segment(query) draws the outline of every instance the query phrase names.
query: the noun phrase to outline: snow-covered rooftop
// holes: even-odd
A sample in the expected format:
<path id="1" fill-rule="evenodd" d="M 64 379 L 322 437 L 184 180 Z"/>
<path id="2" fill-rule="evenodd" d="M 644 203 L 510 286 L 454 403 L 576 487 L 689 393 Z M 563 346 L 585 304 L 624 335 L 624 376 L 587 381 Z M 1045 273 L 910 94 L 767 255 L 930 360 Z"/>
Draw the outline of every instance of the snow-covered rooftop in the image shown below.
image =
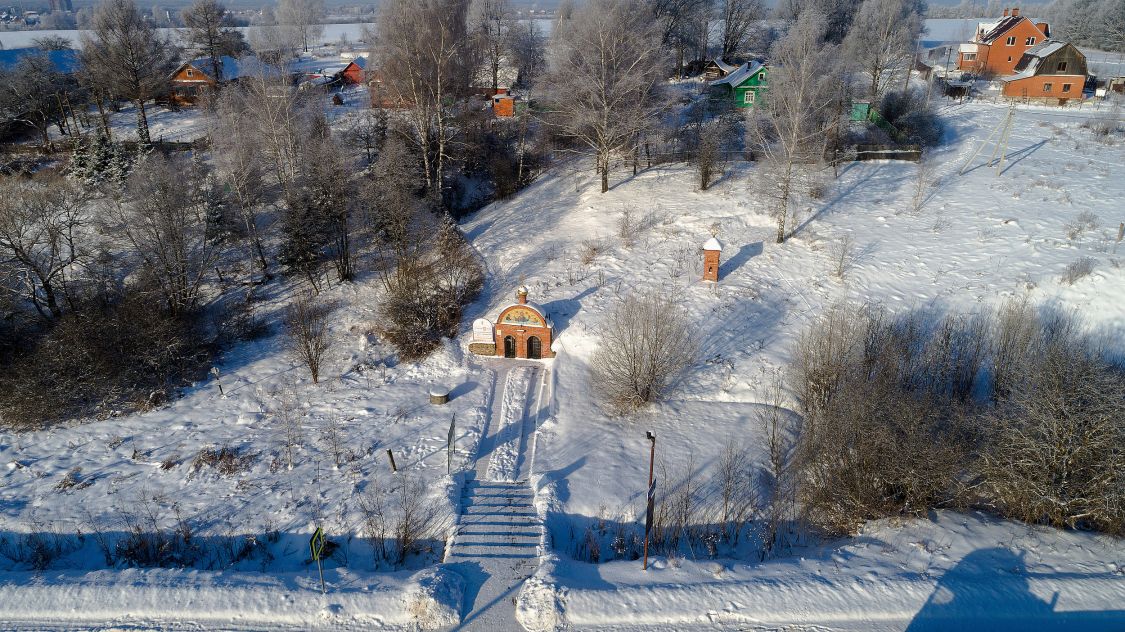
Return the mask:
<path id="1" fill-rule="evenodd" d="M 722 246 L 718 239 L 713 237 L 706 241 L 702 248 L 706 251 L 722 251 Z"/>
<path id="2" fill-rule="evenodd" d="M 744 64 L 736 70 L 723 78 L 713 81 L 710 85 L 714 86 L 723 85 L 728 85 L 736 87 L 754 75 L 763 68 L 763 64 L 757 61 L 753 61 Z"/>

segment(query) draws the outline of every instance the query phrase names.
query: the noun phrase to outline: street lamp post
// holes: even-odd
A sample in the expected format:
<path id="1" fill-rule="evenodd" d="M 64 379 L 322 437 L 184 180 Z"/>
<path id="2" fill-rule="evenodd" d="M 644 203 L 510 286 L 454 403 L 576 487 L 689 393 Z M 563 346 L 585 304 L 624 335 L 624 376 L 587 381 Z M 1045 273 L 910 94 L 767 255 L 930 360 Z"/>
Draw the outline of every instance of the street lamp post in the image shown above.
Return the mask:
<path id="1" fill-rule="evenodd" d="M 650 442 L 650 464 L 648 480 L 644 549 L 643 570 L 647 571 L 648 561 L 648 551 L 649 539 L 654 517 L 654 499 L 655 495 L 654 480 L 654 469 L 655 447 L 656 436 L 650 431 L 646 431 L 646 437 Z"/>

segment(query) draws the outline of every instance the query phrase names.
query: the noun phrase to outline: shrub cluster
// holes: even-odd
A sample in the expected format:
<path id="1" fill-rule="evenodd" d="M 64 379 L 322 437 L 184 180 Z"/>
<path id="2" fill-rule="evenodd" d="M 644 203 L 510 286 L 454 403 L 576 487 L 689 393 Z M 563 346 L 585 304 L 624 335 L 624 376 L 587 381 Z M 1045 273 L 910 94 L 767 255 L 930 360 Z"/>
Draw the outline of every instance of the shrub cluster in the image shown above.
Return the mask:
<path id="1" fill-rule="evenodd" d="M 1038 312 L 1023 302 L 1004 305 L 997 313 L 939 317 L 918 312 L 896 317 L 873 308 L 834 306 L 798 341 L 791 378 L 805 415 L 798 443 L 798 492 L 802 507 L 814 524 L 834 533 L 849 533 L 865 520 L 894 515 L 916 515 L 934 507 L 974 505 L 990 508 L 1007 517 L 1055 526 L 1125 533 L 1125 381 L 1104 352 L 1065 315 Z"/>

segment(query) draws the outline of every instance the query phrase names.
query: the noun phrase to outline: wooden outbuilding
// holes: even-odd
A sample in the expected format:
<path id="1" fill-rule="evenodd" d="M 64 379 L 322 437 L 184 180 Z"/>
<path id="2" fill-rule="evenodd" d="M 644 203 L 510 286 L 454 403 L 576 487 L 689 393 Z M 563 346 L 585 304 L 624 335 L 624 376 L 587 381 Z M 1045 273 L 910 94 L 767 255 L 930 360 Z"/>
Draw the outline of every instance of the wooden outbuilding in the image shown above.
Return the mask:
<path id="1" fill-rule="evenodd" d="M 1081 99 L 1087 76 L 1087 65 L 1085 56 L 1072 44 L 1049 40 L 1028 50 L 1016 65 L 1014 74 L 1002 78 L 1003 86 L 1002 95 L 1008 98 L 1028 100 L 1061 105 L 1072 99 Z"/>
<path id="2" fill-rule="evenodd" d="M 366 80 L 366 75 L 367 59 L 363 57 L 356 57 L 347 64 L 344 69 L 340 71 L 339 76 L 341 82 L 347 85 L 363 85 Z"/>

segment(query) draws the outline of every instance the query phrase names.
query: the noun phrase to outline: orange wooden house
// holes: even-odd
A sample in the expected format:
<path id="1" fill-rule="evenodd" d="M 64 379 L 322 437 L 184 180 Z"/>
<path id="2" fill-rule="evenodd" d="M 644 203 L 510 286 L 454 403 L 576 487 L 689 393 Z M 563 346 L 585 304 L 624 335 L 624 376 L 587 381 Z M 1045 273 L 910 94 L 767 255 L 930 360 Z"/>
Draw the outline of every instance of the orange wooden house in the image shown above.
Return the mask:
<path id="1" fill-rule="evenodd" d="M 1004 9 L 1002 19 L 993 22 L 979 23 L 973 39 L 960 45 L 957 66 L 960 70 L 983 76 L 1000 76 L 1012 74 L 1024 53 L 1047 40 L 1050 35 L 1049 25 L 1045 22 L 1036 23 L 1021 15 L 1018 8 Z"/>
<path id="2" fill-rule="evenodd" d="M 277 75 L 277 71 L 252 56 L 239 59 L 228 56 L 221 56 L 218 61 L 218 76 L 216 76 L 213 60 L 207 56 L 182 63 L 172 74 L 170 78 L 171 91 L 168 97 L 169 102 L 179 105 L 193 105 L 208 93 L 223 85 L 237 81 L 241 78 L 255 74 Z"/>
<path id="3" fill-rule="evenodd" d="M 368 60 L 364 57 L 356 57 L 348 63 L 348 64 L 338 75 L 340 79 L 344 84 L 353 85 L 363 85 L 366 81 L 366 69 Z"/>

